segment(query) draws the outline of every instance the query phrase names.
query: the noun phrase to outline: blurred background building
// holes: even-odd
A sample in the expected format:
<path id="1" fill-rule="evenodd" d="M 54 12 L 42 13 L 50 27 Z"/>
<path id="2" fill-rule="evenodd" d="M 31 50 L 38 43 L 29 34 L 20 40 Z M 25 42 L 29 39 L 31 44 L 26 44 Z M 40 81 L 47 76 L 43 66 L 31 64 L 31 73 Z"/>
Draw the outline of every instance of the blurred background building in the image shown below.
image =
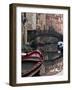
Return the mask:
<path id="1" fill-rule="evenodd" d="M 41 31 L 45 30 L 49 30 L 49 27 L 53 27 L 55 31 L 62 34 L 63 32 L 63 15 L 61 14 L 50 14 L 36 13 L 23 13 L 21 14 L 22 24 L 22 42 L 26 44 L 27 42 L 28 44 L 28 39 L 32 36 L 31 33 L 31 32 L 35 32 L 37 30 L 43 30 Z"/>

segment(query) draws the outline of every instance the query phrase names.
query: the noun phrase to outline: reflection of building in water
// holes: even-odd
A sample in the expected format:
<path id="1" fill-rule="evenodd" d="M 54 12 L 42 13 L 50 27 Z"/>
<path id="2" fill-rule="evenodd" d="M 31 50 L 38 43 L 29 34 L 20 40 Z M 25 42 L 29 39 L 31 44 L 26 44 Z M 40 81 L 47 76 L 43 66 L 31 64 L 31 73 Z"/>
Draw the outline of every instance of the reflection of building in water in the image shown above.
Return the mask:
<path id="1" fill-rule="evenodd" d="M 28 35 L 28 30 L 29 32 L 33 32 L 34 30 L 48 30 L 50 26 L 51 27 L 52 26 L 54 28 L 54 30 L 62 34 L 63 33 L 63 15 L 62 14 L 43 14 L 43 13 L 22 13 L 22 19 L 26 18 L 26 22 L 22 24 L 22 37 L 23 39 L 22 39 L 22 42 L 24 42 L 24 43 L 28 43 L 28 36 L 27 35 Z M 30 35 L 29 39 L 33 35 Z M 25 15 L 24 15 L 25 14 Z M 22 20 L 23 21 L 23 20 Z M 31 34 L 31 33 L 30 33 Z"/>
<path id="2" fill-rule="evenodd" d="M 46 75 L 51 76 L 49 75 L 54 75 L 62 71 L 63 69 L 63 58 L 59 58 L 61 59 L 54 61 L 56 62 L 52 62 L 54 63 L 52 64 L 45 65 L 45 71 Z M 49 62 L 48 61 L 48 63 L 49 63 Z"/>

